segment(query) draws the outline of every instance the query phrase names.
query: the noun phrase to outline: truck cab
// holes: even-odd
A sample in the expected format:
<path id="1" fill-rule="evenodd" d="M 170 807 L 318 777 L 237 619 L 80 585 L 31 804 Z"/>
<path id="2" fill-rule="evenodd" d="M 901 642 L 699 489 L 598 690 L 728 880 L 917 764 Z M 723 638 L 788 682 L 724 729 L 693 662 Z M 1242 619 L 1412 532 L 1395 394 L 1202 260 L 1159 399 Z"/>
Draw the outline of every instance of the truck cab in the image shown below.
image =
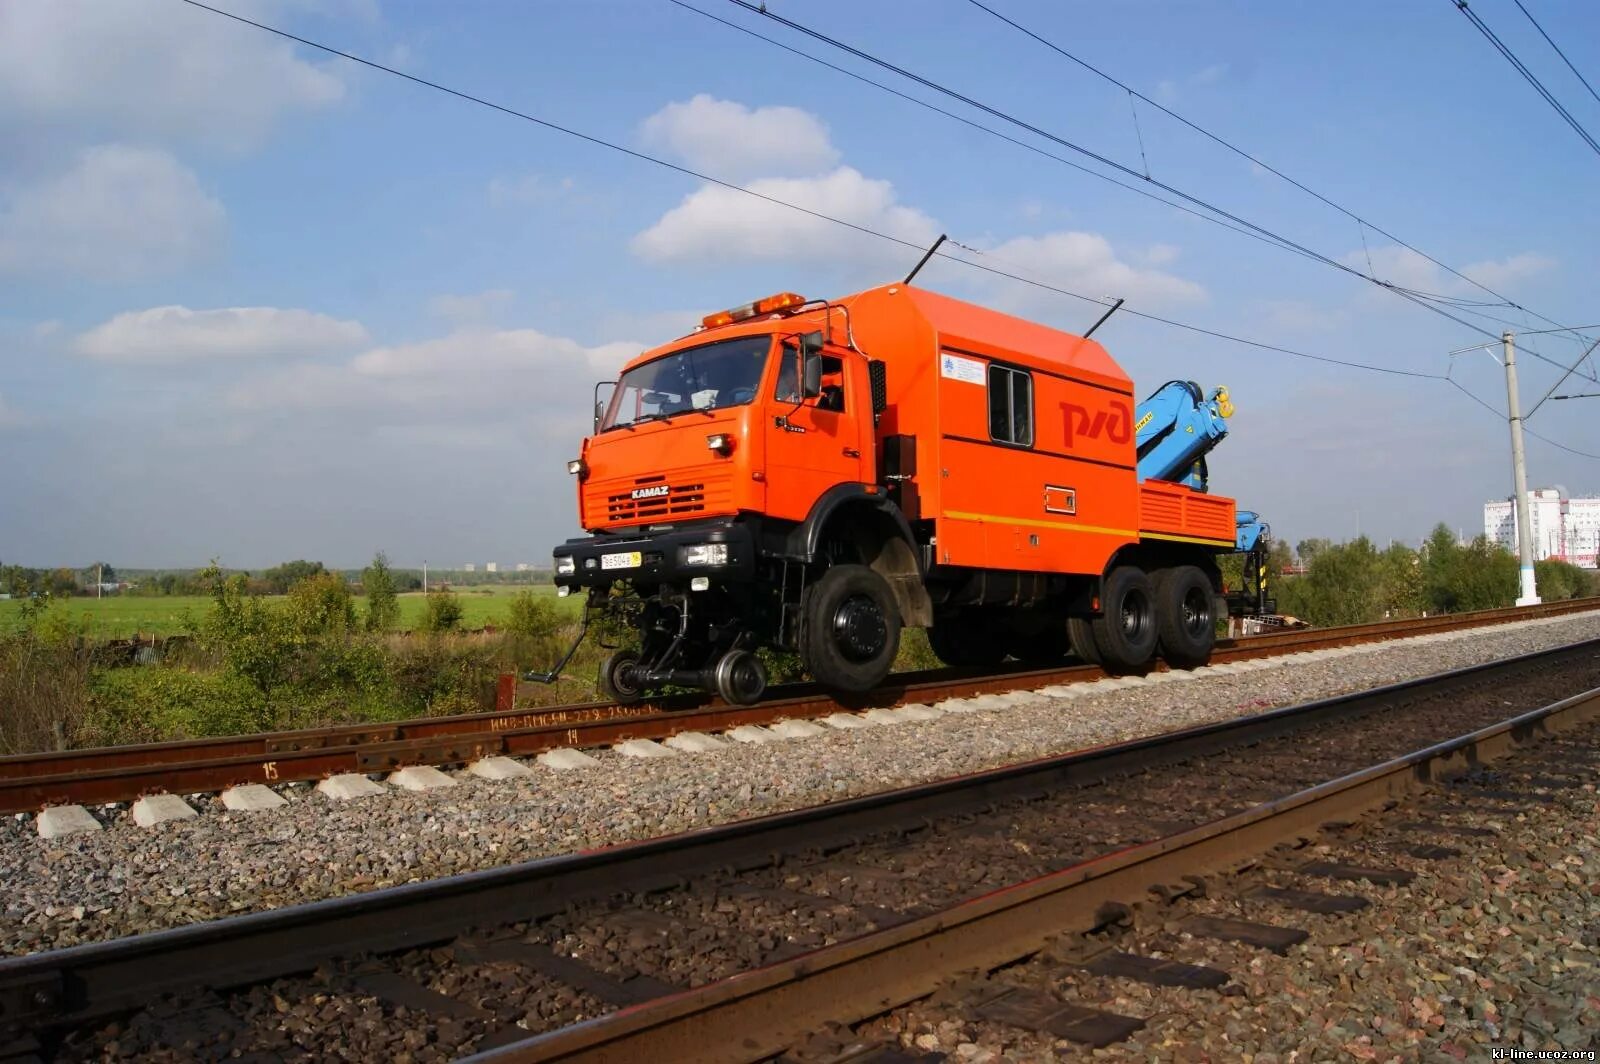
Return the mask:
<path id="1" fill-rule="evenodd" d="M 1099 343 L 903 284 L 882 286 L 834 301 L 811 301 L 786 292 L 708 316 L 694 333 L 636 356 L 596 407 L 593 432 L 567 467 L 577 480 L 580 523 L 588 532 L 553 551 L 557 591 L 587 595 L 586 617 L 602 613 L 637 635 L 601 665 L 601 691 L 626 702 L 668 685 L 706 688 L 737 704 L 756 700 L 767 683 L 760 648 L 794 651 L 817 682 L 839 693 L 864 692 L 881 683 L 893 662 L 903 626 L 927 627 L 935 653 L 952 665 L 993 665 L 1007 657 L 1047 665 L 1073 652 L 1118 670 L 1145 669 L 1158 653 L 1181 665 L 1208 658 L 1220 584 L 1214 556 L 1233 547 L 1233 500 L 1206 494 L 1201 456 L 1224 432 L 1218 406 L 1201 403 L 1198 388 L 1161 393 L 1161 408 L 1135 410 L 1131 382 Z M 1177 453 L 1172 481 L 1140 476 L 1141 451 L 1154 421 L 1201 413 L 1217 426 Z"/>

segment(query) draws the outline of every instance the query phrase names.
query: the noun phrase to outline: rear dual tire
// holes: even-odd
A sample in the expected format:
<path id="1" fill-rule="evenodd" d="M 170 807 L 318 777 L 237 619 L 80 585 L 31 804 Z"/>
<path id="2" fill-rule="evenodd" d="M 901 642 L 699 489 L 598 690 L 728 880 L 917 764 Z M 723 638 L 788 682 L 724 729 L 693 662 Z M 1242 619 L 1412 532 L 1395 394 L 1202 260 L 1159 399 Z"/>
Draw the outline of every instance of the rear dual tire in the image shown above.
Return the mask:
<path id="1" fill-rule="evenodd" d="M 1186 565 L 1160 571 L 1155 580 L 1160 651 L 1164 659 L 1172 668 L 1191 669 L 1203 666 L 1209 661 L 1216 639 L 1216 607 L 1212 582 L 1200 568 Z"/>
<path id="2" fill-rule="evenodd" d="M 1155 656 L 1159 645 L 1158 616 L 1155 588 L 1145 572 L 1132 566 L 1119 566 L 1111 571 L 1101 585 L 1101 614 L 1089 622 L 1100 661 L 1096 662 L 1111 673 L 1137 672 L 1148 668 Z"/>

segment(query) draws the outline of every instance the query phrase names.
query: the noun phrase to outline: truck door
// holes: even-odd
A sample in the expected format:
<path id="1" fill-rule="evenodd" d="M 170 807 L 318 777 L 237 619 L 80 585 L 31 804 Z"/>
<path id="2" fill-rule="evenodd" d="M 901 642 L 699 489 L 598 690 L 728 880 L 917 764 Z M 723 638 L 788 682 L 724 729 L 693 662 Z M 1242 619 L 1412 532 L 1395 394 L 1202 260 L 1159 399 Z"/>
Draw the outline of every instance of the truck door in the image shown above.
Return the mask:
<path id="1" fill-rule="evenodd" d="M 871 436 L 864 441 L 861 427 L 863 411 L 871 409 L 864 373 L 851 373 L 845 356 L 824 353 L 821 396 L 800 400 L 798 350 L 792 342 L 780 347 L 781 360 L 766 411 L 767 510 L 771 516 L 802 521 L 823 492 L 840 482 L 863 482 Z"/>

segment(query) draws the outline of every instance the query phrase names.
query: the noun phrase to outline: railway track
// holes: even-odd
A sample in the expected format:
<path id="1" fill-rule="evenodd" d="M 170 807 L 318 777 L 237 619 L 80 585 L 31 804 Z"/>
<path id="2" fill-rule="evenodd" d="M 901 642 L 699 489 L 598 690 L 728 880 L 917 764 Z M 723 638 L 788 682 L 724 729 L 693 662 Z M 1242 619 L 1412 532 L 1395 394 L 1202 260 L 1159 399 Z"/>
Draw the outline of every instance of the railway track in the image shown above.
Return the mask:
<path id="1" fill-rule="evenodd" d="M 1118 922 L 1155 885 L 1170 899 L 1200 891 L 1193 877 L 1257 860 L 1262 853 L 1558 733 L 1566 769 L 1597 763 L 1593 723 L 1600 715 L 1600 639 L 1302 706 L 713 829 L 0 962 L 1 1047 L 79 1060 L 115 1053 L 193 1059 L 258 1054 L 260 1059 L 482 1055 L 491 1060 L 755 1060 L 792 1050 L 828 1022 L 855 1023 L 926 996 L 958 970 L 989 971 L 1036 953 L 1048 938 Z M 998 1021 L 1107 1042 L 1136 1019 L 1088 1014 L 1015 987 L 977 987 L 975 1008 Z M 1332 867 L 1306 874 L 1381 879 L 1386 869 Z"/>
<path id="2" fill-rule="evenodd" d="M 1047 669 L 941 670 L 895 675 L 888 686 L 849 702 L 824 695 L 809 685 L 780 686 L 756 706 L 732 706 L 704 696 L 686 696 L 633 704 L 593 703 L 518 710 L 512 683 L 501 683 L 501 707 L 493 712 L 395 722 L 26 755 L 0 758 L 0 813 L 30 812 L 54 805 L 126 802 L 157 791 L 184 794 L 220 791 L 235 785 L 311 781 L 342 773 L 375 774 L 413 765 L 463 764 L 492 756 L 527 756 L 562 747 L 599 747 L 639 738 L 660 739 L 685 731 L 717 731 L 793 718 L 816 718 L 839 712 L 1095 680 L 1107 675 L 1093 666 L 1073 665 Z M 1600 609 L 1599 598 L 1363 625 L 1295 630 L 1219 642 L 1215 664 Z"/>

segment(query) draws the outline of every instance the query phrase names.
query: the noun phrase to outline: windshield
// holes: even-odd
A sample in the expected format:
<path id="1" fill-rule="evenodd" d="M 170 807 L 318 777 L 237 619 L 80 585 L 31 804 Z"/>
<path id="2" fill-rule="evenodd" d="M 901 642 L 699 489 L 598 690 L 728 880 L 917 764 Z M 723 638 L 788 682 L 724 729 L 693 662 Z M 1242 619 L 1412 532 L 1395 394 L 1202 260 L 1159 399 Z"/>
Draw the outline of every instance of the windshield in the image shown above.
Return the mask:
<path id="1" fill-rule="evenodd" d="M 680 351 L 635 367 L 623 374 L 617 386 L 601 431 L 692 411 L 704 411 L 742 405 L 753 401 L 773 340 L 768 334 L 726 340 Z"/>

